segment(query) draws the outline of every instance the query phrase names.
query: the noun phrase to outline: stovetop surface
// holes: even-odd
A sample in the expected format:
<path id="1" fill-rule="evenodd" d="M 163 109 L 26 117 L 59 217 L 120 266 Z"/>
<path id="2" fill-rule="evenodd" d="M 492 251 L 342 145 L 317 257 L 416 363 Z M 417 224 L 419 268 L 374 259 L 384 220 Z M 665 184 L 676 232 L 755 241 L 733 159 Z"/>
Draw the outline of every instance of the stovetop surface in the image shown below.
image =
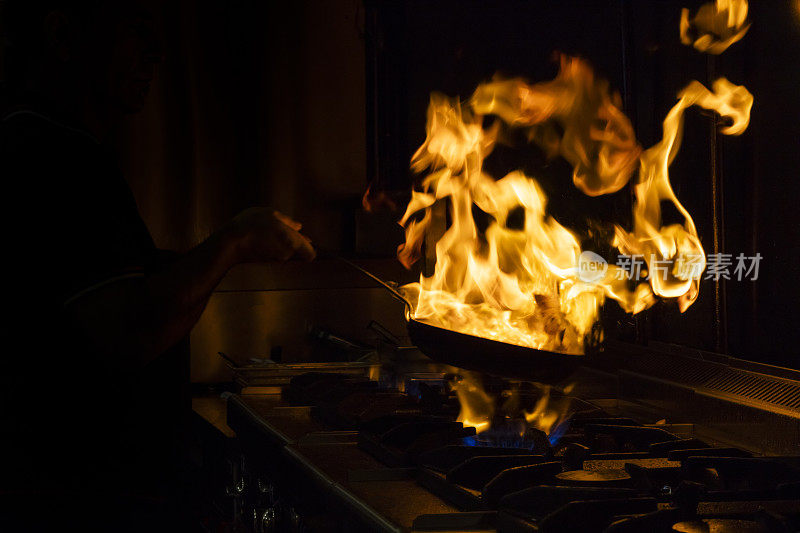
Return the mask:
<path id="1" fill-rule="evenodd" d="M 341 497 L 348 500 L 352 505 L 364 507 L 363 512 L 374 513 L 384 524 L 387 530 L 411 530 L 415 518 L 421 514 L 456 513 L 458 509 L 432 494 L 416 482 L 412 473 L 406 469 L 390 469 L 358 446 L 357 432 L 331 429 L 313 415 L 311 407 L 294 407 L 279 394 L 240 395 L 229 400 L 250 411 L 274 438 L 282 442 L 284 451 L 282 459 L 308 472 L 316 479 L 342 490 Z"/>
<path id="2" fill-rule="evenodd" d="M 446 385 L 454 369 L 430 368 L 408 374 L 385 372 L 391 379 L 322 372 L 316 368 L 265 394 L 244 394 L 230 398 L 233 409 L 241 411 L 282 449 L 283 461 L 299 469 L 335 496 L 336 501 L 363 515 L 377 529 L 391 531 L 735 531 L 796 531 L 800 526 L 800 471 L 792 458 L 754 458 L 751 452 L 698 434 L 691 422 L 658 419 L 658 412 L 612 398 L 571 399 L 569 423 L 546 433 L 529 429 L 523 438 L 489 432 L 479 434 L 455 421 L 459 409 Z"/>

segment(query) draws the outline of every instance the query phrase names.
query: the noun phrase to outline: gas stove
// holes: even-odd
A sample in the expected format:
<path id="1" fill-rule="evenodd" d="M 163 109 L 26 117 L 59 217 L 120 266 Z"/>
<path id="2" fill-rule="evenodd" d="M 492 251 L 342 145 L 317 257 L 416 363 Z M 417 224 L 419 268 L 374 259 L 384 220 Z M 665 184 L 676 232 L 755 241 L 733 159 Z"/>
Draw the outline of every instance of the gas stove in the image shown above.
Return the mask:
<path id="1" fill-rule="evenodd" d="M 694 418 L 667 403 L 640 399 L 624 368 L 615 375 L 596 364 L 575 378 L 574 386 L 551 390 L 529 383 L 483 375 L 488 391 L 534 405 L 546 393 L 561 405 L 567 405 L 566 415 L 546 433 L 535 427 L 520 428 L 509 421 L 494 420 L 491 429 L 482 431 L 458 421 L 460 405 L 451 387 L 461 370 L 436 364 L 412 349 L 391 350 L 369 362 L 260 370 L 257 384 L 249 386 L 245 377 L 238 380 L 246 387 L 228 398 L 228 423 L 240 439 L 245 465 L 240 482 L 242 506 L 255 531 L 598 531 L 707 531 L 800 531 L 800 463 L 791 451 L 793 435 L 785 435 L 789 452 L 772 453 L 742 445 L 735 433 L 707 423 L 709 413 L 698 413 Z M 744 405 L 738 420 L 725 413 L 724 425 L 742 427 L 753 407 Z M 663 388 L 671 383 L 663 376 L 650 377 Z M 765 426 L 752 425 L 750 432 Z M 270 385 L 269 371 L 276 377 Z"/>

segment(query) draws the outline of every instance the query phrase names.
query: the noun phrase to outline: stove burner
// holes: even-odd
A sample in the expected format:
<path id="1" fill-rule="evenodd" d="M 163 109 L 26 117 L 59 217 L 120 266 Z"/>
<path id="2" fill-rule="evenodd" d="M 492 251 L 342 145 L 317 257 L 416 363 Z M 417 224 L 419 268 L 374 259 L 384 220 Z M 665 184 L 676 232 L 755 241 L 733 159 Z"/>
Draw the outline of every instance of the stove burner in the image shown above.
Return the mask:
<path id="1" fill-rule="evenodd" d="M 643 425 L 630 418 L 616 417 L 582 400 L 573 399 L 574 412 L 549 435 L 530 428 L 520 434 L 523 425 L 499 416 L 489 428 L 480 434 L 456 421 L 460 407 L 443 374 L 432 372 L 404 376 L 404 380 L 378 383 L 360 377 L 315 373 L 295 377 L 283 396 L 294 404 L 311 406 L 311 412 L 328 427 L 358 431 L 358 446 L 388 466 L 416 472 L 418 484 L 460 510 L 459 514 L 425 515 L 436 523 L 472 517 L 502 533 L 517 531 L 602 531 L 609 533 L 667 532 L 733 532 L 800 531 L 800 461 L 757 457 L 737 448 L 716 448 L 697 438 L 674 434 L 669 426 Z M 492 383 L 495 392 L 507 390 L 508 382 Z"/>
<path id="2" fill-rule="evenodd" d="M 763 524 L 753 521 L 748 520 L 726 519 L 698 519 L 700 520 L 687 521 L 676 523 L 672 528 L 673 531 L 684 533 L 769 533 L 769 529 Z"/>
<path id="3" fill-rule="evenodd" d="M 515 428 L 504 428 L 495 424 L 492 428 L 474 436 L 464 439 L 463 444 L 467 446 L 492 447 L 521 449 L 525 449 L 542 453 L 550 447 L 550 441 L 545 433 L 539 430 L 532 428 L 527 429 L 521 436 Z"/>
<path id="4" fill-rule="evenodd" d="M 632 477 L 624 470 L 610 469 L 608 470 L 580 470 L 568 471 L 557 474 L 555 477 L 565 484 L 579 486 L 592 486 L 596 485 L 611 486 L 617 486 L 626 484 Z"/>

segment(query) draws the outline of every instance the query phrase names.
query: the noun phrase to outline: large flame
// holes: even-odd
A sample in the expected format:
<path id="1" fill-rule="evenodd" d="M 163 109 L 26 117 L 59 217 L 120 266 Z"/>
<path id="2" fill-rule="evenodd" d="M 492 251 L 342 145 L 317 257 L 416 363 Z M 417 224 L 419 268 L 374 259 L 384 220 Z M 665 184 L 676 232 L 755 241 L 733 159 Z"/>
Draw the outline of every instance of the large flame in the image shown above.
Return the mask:
<path id="1" fill-rule="evenodd" d="M 619 95 L 610 93 L 606 80 L 597 80 L 586 62 L 562 55 L 560 73 L 550 82 L 529 85 L 519 80 L 496 81 L 478 86 L 471 103 L 473 110 L 480 115 L 495 114 L 512 127 L 533 126 L 528 134 L 552 155 L 559 154 L 574 166 L 573 183 L 587 195 L 594 196 L 615 192 L 625 185 L 635 169 L 637 157 L 641 150 L 636 141 L 631 123 L 620 109 Z"/>
<path id="2" fill-rule="evenodd" d="M 651 272 L 650 281 L 653 292 L 658 296 L 678 299 L 680 310 L 684 311 L 697 299 L 699 282 L 697 274 L 705 269 L 705 257 L 692 217 L 677 198 L 669 182 L 668 167 L 675 158 L 681 142 L 684 110 L 693 105 L 716 111 L 733 122 L 721 130 L 726 135 L 740 135 L 747 127 L 754 97 L 744 87 L 734 85 L 723 77 L 714 82 L 712 92 L 695 80 L 679 93 L 679 100 L 666 117 L 663 124 L 664 136 L 662 141 L 649 149 L 640 156 L 639 180 L 634 188 L 635 200 L 633 233 L 628 233 L 617 226 L 614 244 L 625 255 L 642 255 Z M 684 218 L 683 225 L 676 224 L 661 227 L 661 205 L 663 201 L 670 201 Z M 694 272 L 683 266 L 692 265 Z"/>
<path id="3" fill-rule="evenodd" d="M 419 258 L 426 238 L 435 240 L 436 263 L 433 275 L 403 288 L 413 305 L 412 317 L 447 329 L 534 348 L 580 354 L 605 296 L 616 300 L 626 311 L 636 313 L 653 305 L 657 296 L 677 299 L 682 312 L 697 298 L 698 281 L 706 262 L 693 220 L 670 187 L 668 169 L 681 143 L 684 110 L 693 105 L 713 110 L 732 121 L 722 132 L 736 136 L 746 129 L 753 100 L 746 88 L 734 85 L 723 78 L 714 83 L 712 92 L 694 81 L 679 94 L 679 101 L 664 120 L 664 139 L 645 152 L 639 147 L 628 119 L 620 109 L 619 96 L 610 92 L 607 81 L 598 80 L 584 61 L 562 56 L 559 75 L 552 81 L 531 85 L 519 79 L 493 81 L 479 86 L 466 105 L 436 93 L 430 97 L 426 140 L 412 158 L 412 169 L 430 172 L 413 196 L 400 223 L 406 227 L 406 242 L 398 248 L 398 257 L 408 267 Z M 617 226 L 613 243 L 623 255 L 641 254 L 653 276 L 639 283 L 626 280 L 620 267 L 612 265 L 591 280 L 581 275 L 582 251 L 577 236 L 547 213 L 547 200 L 537 181 L 517 170 L 496 181 L 483 170 L 483 161 L 491 152 L 504 129 L 521 128 L 552 156 L 561 156 L 573 165 L 573 184 L 590 197 L 610 193 L 621 189 L 636 172 L 633 230 L 628 232 Z M 661 225 L 661 205 L 671 201 L 684 218 L 684 224 Z M 440 237 L 434 234 L 434 209 L 447 205 L 450 224 Z M 489 216 L 489 225 L 482 232 L 473 215 L 476 208 Z M 483 125 L 488 116 L 498 117 L 489 128 Z M 694 262 L 694 269 L 683 268 Z"/>
<path id="4" fill-rule="evenodd" d="M 501 392 L 507 396 L 503 402 L 500 397 L 496 397 L 486 391 L 480 376 L 472 372 L 462 371 L 456 380 L 450 384 L 459 399 L 460 411 L 457 420 L 467 427 L 474 427 L 478 434 L 491 430 L 495 419 L 500 418 L 513 425 L 513 432 L 522 437 L 529 428 L 534 428 L 548 435 L 562 422 L 568 418 L 572 400 L 568 395 L 572 389 L 572 384 L 560 391 L 565 395 L 557 397 L 551 394 L 552 386 L 541 386 L 535 403 L 528 408 L 521 404 L 521 396 L 518 390 L 513 389 Z"/>
<path id="5" fill-rule="evenodd" d="M 460 410 L 457 421 L 462 423 L 465 427 L 474 427 L 477 433 L 488 430 L 491 426 L 495 411 L 495 399 L 485 391 L 479 376 L 468 372 L 463 372 L 459 379 L 452 381 L 451 386 L 457 396 L 460 406 Z"/>
<path id="6" fill-rule="evenodd" d="M 568 395 L 557 399 L 551 395 L 552 386 L 543 386 L 542 394 L 530 412 L 524 412 L 524 417 L 527 424 L 540 430 L 549 436 L 567 418 L 569 411 L 571 399 Z M 569 394 L 572 389 L 573 385 L 568 385 L 562 392 Z"/>
<path id="7" fill-rule="evenodd" d="M 751 25 L 747 23 L 748 5 L 747 0 L 716 0 L 700 7 L 694 17 L 690 17 L 690 10 L 686 8 L 682 9 L 680 24 L 680 37 L 683 44 L 690 45 L 700 51 L 716 55 L 720 54 L 733 44 L 743 38 Z"/>

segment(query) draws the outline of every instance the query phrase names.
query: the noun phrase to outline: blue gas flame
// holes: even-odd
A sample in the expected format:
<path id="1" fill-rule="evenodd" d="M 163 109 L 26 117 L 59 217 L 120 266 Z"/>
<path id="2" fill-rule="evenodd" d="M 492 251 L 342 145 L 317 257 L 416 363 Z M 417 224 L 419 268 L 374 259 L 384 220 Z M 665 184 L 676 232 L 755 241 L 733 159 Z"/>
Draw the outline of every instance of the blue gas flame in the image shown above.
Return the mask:
<path id="1" fill-rule="evenodd" d="M 570 426 L 570 422 L 569 419 L 565 419 L 556 426 L 547 437 L 549 442 L 551 446 L 555 446 L 561 437 L 566 433 Z"/>

